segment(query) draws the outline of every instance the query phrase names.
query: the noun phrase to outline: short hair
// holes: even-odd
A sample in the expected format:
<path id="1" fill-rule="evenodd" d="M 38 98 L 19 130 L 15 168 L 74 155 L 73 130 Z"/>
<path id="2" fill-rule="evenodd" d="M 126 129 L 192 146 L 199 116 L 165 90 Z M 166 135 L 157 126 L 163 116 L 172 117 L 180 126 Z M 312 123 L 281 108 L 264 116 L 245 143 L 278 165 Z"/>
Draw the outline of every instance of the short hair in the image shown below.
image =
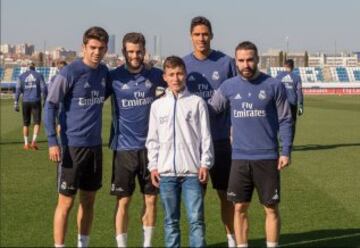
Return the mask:
<path id="1" fill-rule="evenodd" d="M 286 61 L 285 59 L 284 66 L 286 66 L 292 69 L 294 68 L 294 60 L 292 59 L 287 59 Z"/>
<path id="2" fill-rule="evenodd" d="M 176 56 L 173 55 L 166 58 L 163 64 L 163 69 L 165 72 L 166 68 L 170 68 L 181 67 L 186 73 L 186 67 L 184 62 L 180 57 Z"/>
<path id="3" fill-rule="evenodd" d="M 197 16 L 192 19 L 190 28 L 190 32 L 191 34 L 193 30 L 196 26 L 201 25 L 205 25 L 209 30 L 211 35 L 213 35 L 212 30 L 211 22 L 205 17 L 201 16 Z"/>
<path id="4" fill-rule="evenodd" d="M 103 28 L 96 26 L 92 27 L 91 27 L 87 30 L 85 32 L 83 36 L 83 44 L 86 45 L 90 39 L 94 39 L 104 43 L 108 44 L 109 36 L 107 32 Z"/>
<path id="5" fill-rule="evenodd" d="M 57 65 L 60 66 L 58 65 L 65 66 L 67 65 L 67 62 L 64 60 L 59 60 L 61 61 L 58 61 Z"/>
<path id="6" fill-rule="evenodd" d="M 35 70 L 35 65 L 32 61 L 29 65 L 29 69 L 31 70 Z"/>
<path id="7" fill-rule="evenodd" d="M 145 48 L 146 42 L 144 35 L 141 33 L 133 32 L 131 32 L 124 35 L 122 43 L 123 47 L 123 50 L 126 50 L 126 43 L 130 43 L 139 44 L 143 46 L 143 48 Z"/>
<path id="8" fill-rule="evenodd" d="M 258 56 L 258 50 L 255 44 L 249 41 L 246 41 L 239 43 L 235 49 L 235 53 L 239 50 L 251 50 L 255 51 L 256 56 Z"/>

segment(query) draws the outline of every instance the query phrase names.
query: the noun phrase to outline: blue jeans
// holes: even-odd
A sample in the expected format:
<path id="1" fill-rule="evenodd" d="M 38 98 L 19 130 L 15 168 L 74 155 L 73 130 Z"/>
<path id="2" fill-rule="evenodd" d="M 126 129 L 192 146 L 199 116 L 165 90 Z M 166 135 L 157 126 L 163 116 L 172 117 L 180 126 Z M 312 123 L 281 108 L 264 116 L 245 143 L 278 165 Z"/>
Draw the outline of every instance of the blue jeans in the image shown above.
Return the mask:
<path id="1" fill-rule="evenodd" d="M 202 247 L 206 246 L 205 239 L 204 207 L 203 201 L 204 193 L 203 187 L 196 176 L 189 177 L 161 177 L 160 184 L 160 195 L 165 213 L 164 227 L 165 235 L 165 247 L 180 247 L 180 230 L 179 226 L 180 220 L 180 212 L 181 194 L 185 204 L 190 231 L 189 244 L 190 247 Z"/>

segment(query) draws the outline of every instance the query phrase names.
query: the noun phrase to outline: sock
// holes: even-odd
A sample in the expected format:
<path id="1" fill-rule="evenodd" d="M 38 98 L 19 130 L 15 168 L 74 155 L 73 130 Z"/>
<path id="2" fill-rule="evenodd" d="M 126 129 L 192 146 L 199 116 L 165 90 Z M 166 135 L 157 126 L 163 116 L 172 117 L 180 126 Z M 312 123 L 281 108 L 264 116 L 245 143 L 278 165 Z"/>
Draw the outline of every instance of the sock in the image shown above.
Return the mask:
<path id="1" fill-rule="evenodd" d="M 268 248 L 274 248 L 278 246 L 278 242 L 271 242 L 267 241 L 266 244 Z"/>
<path id="2" fill-rule="evenodd" d="M 143 226 L 143 247 L 151 247 L 152 245 L 152 238 L 154 230 L 155 227 L 153 226 Z"/>
<path id="3" fill-rule="evenodd" d="M 77 247 L 88 247 L 89 241 L 89 237 L 88 235 L 84 235 L 78 234 L 78 243 Z"/>
<path id="4" fill-rule="evenodd" d="M 54 247 L 57 248 L 63 248 L 66 246 L 63 244 L 54 244 Z"/>
<path id="5" fill-rule="evenodd" d="M 242 244 L 238 244 L 237 247 L 240 248 L 247 248 L 248 247 L 248 243 L 244 243 Z"/>
<path id="6" fill-rule="evenodd" d="M 235 239 L 234 234 L 227 234 L 228 247 L 236 247 L 236 243 Z"/>
<path id="7" fill-rule="evenodd" d="M 28 136 L 24 136 L 24 139 L 25 145 L 28 145 Z"/>
<path id="8" fill-rule="evenodd" d="M 127 247 L 127 233 L 122 233 L 120 235 L 119 233 L 116 237 L 117 245 L 117 247 Z"/>
<path id="9" fill-rule="evenodd" d="M 35 135 L 34 133 L 33 136 L 32 142 L 35 142 L 37 137 L 36 133 Z"/>

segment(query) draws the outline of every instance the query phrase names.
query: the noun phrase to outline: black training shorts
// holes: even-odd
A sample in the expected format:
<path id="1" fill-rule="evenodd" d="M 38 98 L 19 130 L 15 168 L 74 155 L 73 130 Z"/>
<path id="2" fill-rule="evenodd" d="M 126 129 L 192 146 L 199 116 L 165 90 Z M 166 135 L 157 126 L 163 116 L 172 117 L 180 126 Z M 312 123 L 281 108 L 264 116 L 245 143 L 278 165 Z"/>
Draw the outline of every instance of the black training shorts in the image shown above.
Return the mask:
<path id="1" fill-rule="evenodd" d="M 250 202 L 254 188 L 257 190 L 261 204 L 266 206 L 275 204 L 280 202 L 280 173 L 277 167 L 277 160 L 233 160 L 230 175 L 229 183 L 227 193 L 227 200 L 237 203 Z"/>
<path id="2" fill-rule="evenodd" d="M 41 122 L 41 112 L 42 110 L 41 105 L 41 101 L 36 101 L 38 102 L 23 102 L 22 105 L 23 122 L 24 126 L 29 126 L 31 123 L 31 114 L 33 117 L 33 123 L 39 125 Z"/>
<path id="3" fill-rule="evenodd" d="M 228 186 L 230 172 L 232 160 L 231 162 L 231 154 L 232 154 L 230 141 L 231 140 L 228 139 L 224 140 L 214 141 L 215 162 L 213 166 L 210 170 L 210 175 L 212 183 L 214 189 L 219 190 L 226 191 Z"/>
<path id="4" fill-rule="evenodd" d="M 140 150 L 114 151 L 113 157 L 111 190 L 110 193 L 117 196 L 124 197 L 128 197 L 132 195 L 135 189 L 135 178 L 137 175 L 140 188 L 141 192 L 144 194 L 154 195 L 158 194 L 158 188 L 152 185 L 151 180 L 151 176 L 150 172 L 147 168 L 148 161 L 147 156 L 147 149 L 142 149 Z"/>
<path id="5" fill-rule="evenodd" d="M 93 147 L 72 147 L 66 146 L 62 147 L 62 156 L 61 161 L 58 166 L 58 189 L 59 193 L 63 194 L 68 196 L 76 194 L 78 188 L 85 191 L 95 191 L 101 188 L 102 184 L 102 145 Z"/>

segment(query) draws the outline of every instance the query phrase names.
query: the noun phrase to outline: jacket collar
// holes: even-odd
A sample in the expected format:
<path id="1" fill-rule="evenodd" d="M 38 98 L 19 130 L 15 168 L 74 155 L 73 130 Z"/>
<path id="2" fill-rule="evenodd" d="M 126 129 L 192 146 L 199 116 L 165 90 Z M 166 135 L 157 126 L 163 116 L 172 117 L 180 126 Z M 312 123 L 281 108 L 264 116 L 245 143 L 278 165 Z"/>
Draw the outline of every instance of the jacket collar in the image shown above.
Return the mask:
<path id="1" fill-rule="evenodd" d="M 182 98 L 187 96 L 191 94 L 188 90 L 186 86 L 185 86 L 183 90 L 183 92 L 182 90 L 179 94 L 178 92 L 178 97 L 176 98 Z M 166 95 L 172 97 L 174 97 L 174 95 L 172 91 L 168 88 L 166 90 Z"/>

